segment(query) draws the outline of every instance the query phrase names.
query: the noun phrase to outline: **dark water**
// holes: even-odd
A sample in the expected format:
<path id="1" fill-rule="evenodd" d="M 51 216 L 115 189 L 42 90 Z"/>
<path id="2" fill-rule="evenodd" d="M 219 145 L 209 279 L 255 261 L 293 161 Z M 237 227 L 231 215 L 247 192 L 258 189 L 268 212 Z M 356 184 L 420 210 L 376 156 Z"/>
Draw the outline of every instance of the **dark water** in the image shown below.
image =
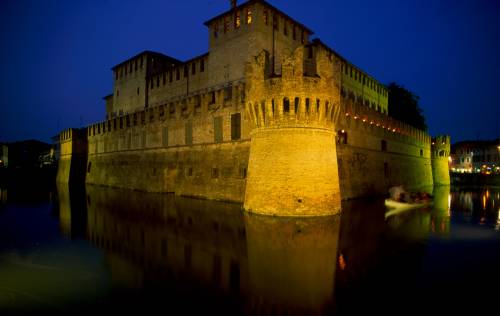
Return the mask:
<path id="1" fill-rule="evenodd" d="M 301 219 L 264 217 L 242 212 L 240 205 L 97 187 L 70 190 L 61 186 L 55 190 L 3 189 L 0 194 L 0 315 L 47 312 L 67 315 L 109 312 L 116 314 L 199 314 L 262 315 L 325 314 L 346 315 L 364 312 L 390 314 L 445 314 L 468 311 L 477 314 L 488 311 L 498 311 L 500 268 L 500 189 L 462 190 L 436 187 L 434 206 L 387 216 L 382 199 L 345 202 L 340 216 Z"/>

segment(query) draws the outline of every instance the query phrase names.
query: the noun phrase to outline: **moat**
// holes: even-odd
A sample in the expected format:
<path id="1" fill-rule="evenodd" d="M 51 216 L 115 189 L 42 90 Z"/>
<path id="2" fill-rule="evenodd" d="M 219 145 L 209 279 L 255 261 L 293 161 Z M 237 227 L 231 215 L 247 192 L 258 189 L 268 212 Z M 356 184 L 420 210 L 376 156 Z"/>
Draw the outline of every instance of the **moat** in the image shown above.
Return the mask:
<path id="1" fill-rule="evenodd" d="M 93 186 L 69 190 L 63 186 L 53 190 L 40 188 L 35 190 L 12 188 L 0 190 L 0 311 L 2 315 L 45 311 L 58 314 L 86 314 L 90 312 L 137 313 L 169 312 L 247 315 L 325 314 L 346 315 L 367 310 L 387 314 L 469 311 L 476 313 L 495 310 L 500 261 L 500 189 L 462 189 L 445 187 L 434 188 L 435 202 L 431 208 L 410 211 L 387 217 L 382 198 L 342 201 L 342 214 L 336 216 L 304 218 L 270 217 L 243 212 L 242 205 Z"/>

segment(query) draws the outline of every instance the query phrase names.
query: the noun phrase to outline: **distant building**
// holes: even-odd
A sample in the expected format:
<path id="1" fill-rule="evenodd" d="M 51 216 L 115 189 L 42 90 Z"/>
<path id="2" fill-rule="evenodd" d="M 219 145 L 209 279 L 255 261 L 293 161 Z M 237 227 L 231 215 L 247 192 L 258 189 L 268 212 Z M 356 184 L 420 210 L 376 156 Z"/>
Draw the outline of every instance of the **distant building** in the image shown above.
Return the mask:
<path id="1" fill-rule="evenodd" d="M 7 168 L 8 166 L 8 148 L 7 144 L 1 144 L 0 147 L 0 168 Z"/>
<path id="2" fill-rule="evenodd" d="M 12 168 L 40 168 L 40 157 L 42 156 L 45 165 L 53 152 L 52 147 L 50 144 L 36 140 L 27 140 L 3 144 L 2 143 L 0 157 L 1 162 L 0 166 Z"/>
<path id="3" fill-rule="evenodd" d="M 450 167 L 452 172 L 483 173 L 500 173 L 500 139 L 488 141 L 483 140 L 479 141 L 465 141 L 454 144 L 451 147 L 451 160 Z"/>

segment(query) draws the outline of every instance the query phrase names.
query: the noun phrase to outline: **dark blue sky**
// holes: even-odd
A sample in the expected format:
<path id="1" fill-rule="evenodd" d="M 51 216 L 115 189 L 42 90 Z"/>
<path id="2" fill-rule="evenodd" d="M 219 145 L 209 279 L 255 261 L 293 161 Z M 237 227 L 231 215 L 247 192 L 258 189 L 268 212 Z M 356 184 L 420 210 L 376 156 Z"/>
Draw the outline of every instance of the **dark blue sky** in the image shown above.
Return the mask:
<path id="1" fill-rule="evenodd" d="M 86 125 L 104 118 L 104 102 L 101 97 L 112 92 L 112 66 L 144 50 L 155 50 L 179 59 L 188 59 L 208 51 L 207 30 L 203 22 L 229 8 L 229 0 L 174 0 L 130 1 L 122 0 L 80 1 L 46 0 L 42 1 L 2 0 L 0 4 L 0 141 L 11 141 L 32 138 L 47 141 L 61 129 Z M 398 82 L 421 97 L 420 104 L 424 111 L 431 135 L 449 133 L 454 142 L 466 139 L 490 139 L 500 136 L 500 104 L 497 95 L 500 90 L 500 0 L 459 0 L 455 1 L 417 0 L 340 1 L 334 0 L 269 0 L 269 2 L 312 29 L 325 43 L 383 83 Z"/>

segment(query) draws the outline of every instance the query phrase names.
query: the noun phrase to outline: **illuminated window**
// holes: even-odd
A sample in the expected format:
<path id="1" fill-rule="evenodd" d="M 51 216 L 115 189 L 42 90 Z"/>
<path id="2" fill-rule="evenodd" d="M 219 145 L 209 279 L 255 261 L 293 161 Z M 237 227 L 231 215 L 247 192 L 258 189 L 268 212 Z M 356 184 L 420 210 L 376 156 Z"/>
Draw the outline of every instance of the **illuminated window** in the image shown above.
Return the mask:
<path id="1" fill-rule="evenodd" d="M 337 144 L 347 144 L 347 132 L 344 130 L 339 130 L 337 133 Z"/>
<path id="2" fill-rule="evenodd" d="M 234 16 L 234 25 L 235 29 L 240 27 L 241 25 L 240 13 L 241 12 L 237 11 Z"/>
<path id="3" fill-rule="evenodd" d="M 252 22 L 252 8 L 250 7 L 248 7 L 246 11 L 246 22 L 247 24 L 251 24 Z"/>

